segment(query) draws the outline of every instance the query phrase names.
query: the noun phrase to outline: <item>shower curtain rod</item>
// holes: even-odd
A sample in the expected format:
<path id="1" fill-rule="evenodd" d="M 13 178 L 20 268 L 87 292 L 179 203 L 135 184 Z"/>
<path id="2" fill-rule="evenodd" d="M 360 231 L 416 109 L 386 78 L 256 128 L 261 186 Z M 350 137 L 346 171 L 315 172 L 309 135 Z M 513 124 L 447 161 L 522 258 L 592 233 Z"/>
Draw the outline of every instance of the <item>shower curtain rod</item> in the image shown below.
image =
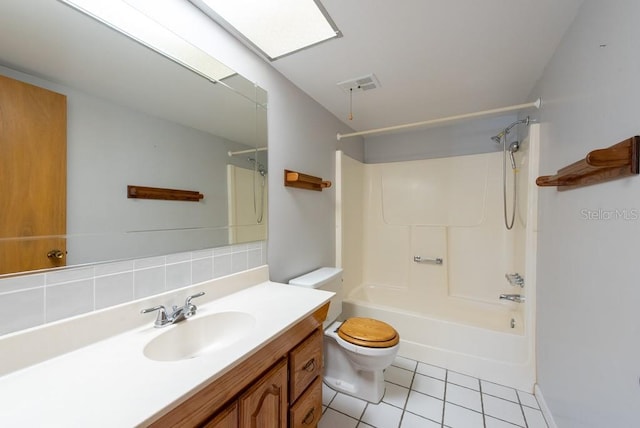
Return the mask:
<path id="1" fill-rule="evenodd" d="M 442 118 L 400 125 L 345 134 L 337 133 L 337 140 L 340 141 L 340 139 L 381 133 L 430 125 L 437 125 L 464 119 L 474 118 L 501 113 L 511 112 L 533 107 L 539 108 L 541 104 L 541 99 L 539 98 L 533 102 L 515 105 L 477 112 L 458 115 Z"/>
<path id="2" fill-rule="evenodd" d="M 266 147 L 259 147 L 261 148 L 252 149 L 237 151 L 228 151 L 228 156 L 231 157 L 235 155 L 246 154 L 250 153 L 254 153 L 257 151 L 265 151 L 269 149 Z"/>

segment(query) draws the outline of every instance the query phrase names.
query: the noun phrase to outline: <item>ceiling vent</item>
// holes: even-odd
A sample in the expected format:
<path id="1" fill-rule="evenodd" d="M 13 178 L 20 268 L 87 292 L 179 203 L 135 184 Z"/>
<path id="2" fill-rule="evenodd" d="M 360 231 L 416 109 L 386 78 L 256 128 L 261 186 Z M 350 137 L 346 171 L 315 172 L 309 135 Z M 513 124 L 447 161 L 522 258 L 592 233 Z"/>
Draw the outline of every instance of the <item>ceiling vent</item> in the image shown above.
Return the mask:
<path id="1" fill-rule="evenodd" d="M 337 84 L 342 90 L 348 93 L 362 92 L 374 89 L 380 87 L 380 83 L 379 82 L 374 74 L 370 74 L 364 76 L 344 81 Z"/>

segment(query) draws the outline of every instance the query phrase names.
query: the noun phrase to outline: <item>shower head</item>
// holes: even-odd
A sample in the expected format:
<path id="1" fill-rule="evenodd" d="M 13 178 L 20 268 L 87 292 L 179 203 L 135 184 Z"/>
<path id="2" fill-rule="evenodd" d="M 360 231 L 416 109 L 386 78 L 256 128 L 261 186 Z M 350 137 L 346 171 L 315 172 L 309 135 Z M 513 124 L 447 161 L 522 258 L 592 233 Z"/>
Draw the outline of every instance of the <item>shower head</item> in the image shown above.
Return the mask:
<path id="1" fill-rule="evenodd" d="M 503 136 L 505 135 L 504 131 L 496 135 L 491 137 L 491 141 L 492 139 L 496 144 L 500 144 Z"/>
<path id="2" fill-rule="evenodd" d="M 263 177 L 265 176 L 266 172 L 264 165 L 263 165 L 255 159 L 250 157 L 246 159 L 248 160 L 247 161 L 254 164 L 257 168 L 258 173 Z"/>
<path id="3" fill-rule="evenodd" d="M 500 144 L 502 140 L 503 137 L 506 137 L 513 127 L 518 126 L 516 125 L 522 124 L 529 125 L 530 121 L 530 119 L 528 115 L 526 118 L 513 122 L 498 134 L 492 137 L 491 136 L 491 140 L 498 144 Z"/>

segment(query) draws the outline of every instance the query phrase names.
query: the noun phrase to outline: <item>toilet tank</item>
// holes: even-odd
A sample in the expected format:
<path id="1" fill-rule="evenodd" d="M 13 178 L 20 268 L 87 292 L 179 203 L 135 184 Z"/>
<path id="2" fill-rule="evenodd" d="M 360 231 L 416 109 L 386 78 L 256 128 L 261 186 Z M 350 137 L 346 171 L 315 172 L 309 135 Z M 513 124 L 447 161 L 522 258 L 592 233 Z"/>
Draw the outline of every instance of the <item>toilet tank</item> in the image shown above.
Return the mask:
<path id="1" fill-rule="evenodd" d="M 335 296 L 331 300 L 329 310 L 326 321 L 324 323 L 325 327 L 336 320 L 342 311 L 342 302 L 343 298 L 342 289 L 342 268 L 323 267 L 290 280 L 288 284 L 292 285 L 319 289 L 327 291 L 334 292 Z"/>

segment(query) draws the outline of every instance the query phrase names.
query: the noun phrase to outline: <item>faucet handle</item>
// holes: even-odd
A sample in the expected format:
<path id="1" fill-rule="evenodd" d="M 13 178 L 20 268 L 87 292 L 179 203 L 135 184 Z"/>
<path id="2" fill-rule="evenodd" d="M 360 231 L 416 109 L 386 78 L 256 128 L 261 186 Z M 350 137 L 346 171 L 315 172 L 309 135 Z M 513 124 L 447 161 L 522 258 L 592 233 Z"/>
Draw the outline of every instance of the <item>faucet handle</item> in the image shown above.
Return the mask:
<path id="1" fill-rule="evenodd" d="M 186 298 L 183 313 L 184 317 L 187 318 L 195 314 L 197 309 L 197 307 L 193 304 L 191 303 L 191 299 L 203 296 L 206 292 L 199 292 Z"/>
<path id="2" fill-rule="evenodd" d="M 167 316 L 165 307 L 163 305 L 159 305 L 154 307 L 143 309 L 141 311 L 142 314 L 158 311 L 157 317 L 154 323 L 154 327 L 162 327 L 170 322 L 169 321 Z"/>
<path id="3" fill-rule="evenodd" d="M 204 292 L 200 292 L 193 295 L 187 297 L 185 301 L 185 307 L 189 306 L 191 304 L 191 300 L 194 298 L 200 297 L 204 295 L 206 293 Z"/>

